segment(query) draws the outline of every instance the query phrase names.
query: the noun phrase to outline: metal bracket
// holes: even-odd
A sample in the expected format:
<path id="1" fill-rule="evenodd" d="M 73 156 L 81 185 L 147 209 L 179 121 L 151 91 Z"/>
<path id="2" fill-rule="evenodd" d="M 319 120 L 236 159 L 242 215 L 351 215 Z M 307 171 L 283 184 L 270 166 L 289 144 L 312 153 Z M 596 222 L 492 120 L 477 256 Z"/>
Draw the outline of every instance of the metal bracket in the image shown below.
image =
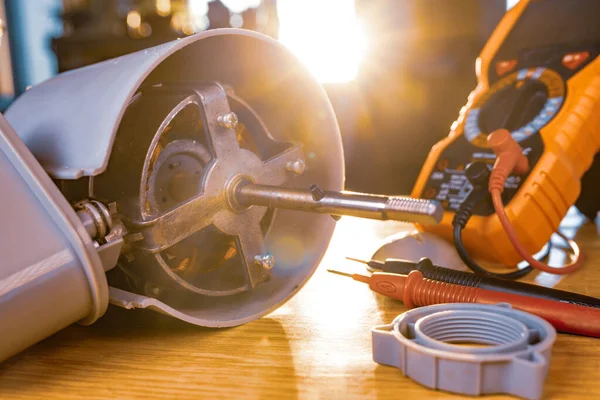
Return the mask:
<path id="1" fill-rule="evenodd" d="M 294 174 L 286 168 L 288 163 L 298 161 L 305 163 L 302 145 L 294 145 L 264 161 L 251 151 L 241 148 L 238 142 L 233 124 L 222 124 L 223 116 L 232 114 L 227 99 L 227 93 L 220 84 L 212 83 L 193 90 L 200 106 L 204 128 L 213 158 L 204 169 L 201 185 L 201 194 L 178 206 L 162 214 L 143 220 L 127 221 L 128 230 L 143 235 L 143 239 L 132 244 L 139 249 L 151 253 L 157 253 L 170 247 L 193 234 L 213 224 L 222 232 L 236 237 L 237 248 L 243 259 L 246 273 L 246 289 L 251 288 L 260 282 L 268 279 L 269 273 L 254 257 L 266 253 L 260 222 L 266 211 L 267 207 L 251 207 L 241 210 L 234 207 L 231 203 L 229 194 L 242 178 L 250 182 L 268 185 L 282 185 Z"/>

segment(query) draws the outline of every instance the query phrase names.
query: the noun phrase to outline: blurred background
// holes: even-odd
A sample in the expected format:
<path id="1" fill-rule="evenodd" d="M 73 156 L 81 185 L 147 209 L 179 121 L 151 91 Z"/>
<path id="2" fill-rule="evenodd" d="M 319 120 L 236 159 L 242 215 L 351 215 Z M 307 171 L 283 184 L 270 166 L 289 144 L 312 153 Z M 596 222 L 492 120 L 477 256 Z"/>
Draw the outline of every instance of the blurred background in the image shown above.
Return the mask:
<path id="1" fill-rule="evenodd" d="M 346 188 L 350 190 L 391 194 L 409 194 L 431 146 L 448 134 L 449 128 L 476 82 L 474 61 L 502 15 L 519 0 L 99 0 L 0 0 L 0 16 L 4 33 L 0 49 L 0 110 L 5 110 L 14 98 L 31 86 L 62 72 L 139 50 L 209 29 L 235 27 L 258 31 L 277 39 L 290 48 L 324 86 L 334 106 L 340 125 L 346 158 Z"/>

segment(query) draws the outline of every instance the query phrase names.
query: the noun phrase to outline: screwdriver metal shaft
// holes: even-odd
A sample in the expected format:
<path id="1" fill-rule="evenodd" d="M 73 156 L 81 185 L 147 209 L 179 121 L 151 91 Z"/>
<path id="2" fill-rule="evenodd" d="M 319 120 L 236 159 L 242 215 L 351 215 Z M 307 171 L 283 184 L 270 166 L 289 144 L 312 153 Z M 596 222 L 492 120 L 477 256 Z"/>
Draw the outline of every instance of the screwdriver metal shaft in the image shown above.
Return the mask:
<path id="1" fill-rule="evenodd" d="M 380 220 L 390 220 L 426 224 L 437 224 L 442 220 L 443 210 L 438 202 L 407 197 L 391 197 L 376 195 L 346 192 L 324 191 L 314 184 L 307 190 L 252 184 L 245 184 L 237 188 L 235 198 L 238 203 L 243 206 L 255 205 L 276 208 L 315 212 L 341 216 L 345 215 Z"/>

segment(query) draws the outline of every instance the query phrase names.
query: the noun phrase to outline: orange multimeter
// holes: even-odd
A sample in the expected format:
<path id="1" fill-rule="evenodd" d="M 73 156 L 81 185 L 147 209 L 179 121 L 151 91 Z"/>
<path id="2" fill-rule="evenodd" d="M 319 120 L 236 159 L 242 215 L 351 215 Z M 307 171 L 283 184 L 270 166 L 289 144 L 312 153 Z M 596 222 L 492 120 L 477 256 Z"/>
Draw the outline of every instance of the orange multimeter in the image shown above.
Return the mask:
<path id="1" fill-rule="evenodd" d="M 581 192 L 581 177 L 590 166 L 600 147 L 600 27 L 596 20 L 600 12 L 600 3 L 586 0 L 522 0 L 505 14 L 476 61 L 478 84 L 452 126 L 449 136 L 432 147 L 411 196 L 439 200 L 446 211 L 439 226 L 422 226 L 421 229 L 452 240 L 452 217 L 472 188 L 462 171 L 467 164 L 475 160 L 487 162 L 491 169 L 496 157 L 487 144 L 487 135 L 497 129 L 506 128 L 521 146 L 530 163 L 528 174 L 508 177 L 502 199 L 507 213 L 522 243 L 533 254 L 545 245 Z M 514 265 L 522 260 L 513 248 L 498 219 L 490 202 L 484 202 L 477 207 L 463 232 L 464 245 L 472 256 L 507 265 Z"/>

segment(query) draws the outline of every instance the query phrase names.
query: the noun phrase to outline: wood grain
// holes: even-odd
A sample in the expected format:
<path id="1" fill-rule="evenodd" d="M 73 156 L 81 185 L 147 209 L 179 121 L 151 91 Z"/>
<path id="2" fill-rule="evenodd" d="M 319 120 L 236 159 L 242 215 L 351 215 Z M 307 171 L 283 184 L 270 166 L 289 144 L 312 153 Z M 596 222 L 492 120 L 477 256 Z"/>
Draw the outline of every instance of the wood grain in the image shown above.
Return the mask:
<path id="1" fill-rule="evenodd" d="M 363 271 L 361 266 L 345 260 L 345 256 L 368 258 L 386 236 L 409 227 L 405 225 L 344 218 L 340 222 L 329 251 L 314 276 L 295 298 L 267 317 L 237 328 L 219 330 L 198 328 L 148 311 L 126 311 L 112 306 L 103 318 L 90 327 L 72 326 L 0 365 L 0 399 L 114 399 L 279 398 L 302 399 L 329 398 L 352 399 L 356 398 L 455 399 L 464 397 L 427 389 L 402 376 L 396 369 L 375 364 L 372 360 L 370 328 L 388 322 L 405 310 L 401 303 L 376 296 L 366 285 L 325 272 L 328 267 L 352 272 Z M 545 399 L 600 399 L 600 340 L 561 334 L 554 347 L 551 366 L 545 387 Z M 600 243 L 596 226 L 573 215 L 567 219 L 567 231 L 575 236 L 587 256 L 583 269 L 556 282 L 551 275 L 527 278 L 553 283 L 560 288 L 600 297 Z M 491 396 L 495 399 L 511 398 L 504 396 Z"/>

